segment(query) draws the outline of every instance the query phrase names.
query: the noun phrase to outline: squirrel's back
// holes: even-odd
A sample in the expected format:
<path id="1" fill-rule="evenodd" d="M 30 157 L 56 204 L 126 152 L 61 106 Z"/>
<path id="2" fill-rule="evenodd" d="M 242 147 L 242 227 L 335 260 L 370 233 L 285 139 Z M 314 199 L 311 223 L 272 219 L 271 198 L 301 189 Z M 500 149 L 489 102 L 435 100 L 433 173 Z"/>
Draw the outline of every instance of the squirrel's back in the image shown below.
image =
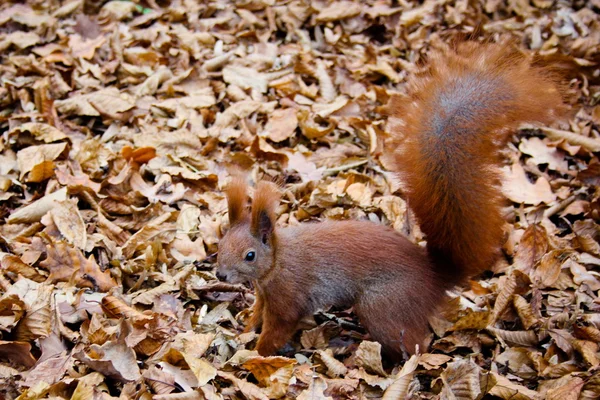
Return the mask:
<path id="1" fill-rule="evenodd" d="M 464 42 L 457 45 L 453 52 L 436 52 L 430 55 L 428 72 L 413 78 L 409 84 L 408 95 L 401 99 L 394 99 L 389 106 L 390 113 L 403 121 L 399 128 L 391 134 L 391 157 L 406 186 L 406 193 L 410 208 L 414 211 L 422 230 L 426 235 L 430 255 L 434 257 L 439 272 L 451 278 L 456 283 L 491 266 L 501 246 L 503 219 L 501 213 L 502 203 L 498 183 L 499 150 L 522 122 L 550 123 L 563 111 L 563 102 L 556 80 L 548 70 L 533 66 L 527 57 L 506 45 Z"/>

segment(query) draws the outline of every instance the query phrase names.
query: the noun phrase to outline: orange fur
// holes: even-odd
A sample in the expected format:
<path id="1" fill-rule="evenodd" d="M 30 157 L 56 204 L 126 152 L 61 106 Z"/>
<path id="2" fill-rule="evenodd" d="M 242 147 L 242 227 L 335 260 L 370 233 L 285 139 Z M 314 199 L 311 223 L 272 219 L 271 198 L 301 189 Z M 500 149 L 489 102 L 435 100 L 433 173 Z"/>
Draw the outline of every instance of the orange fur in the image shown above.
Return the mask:
<path id="1" fill-rule="evenodd" d="M 556 81 L 547 69 L 532 66 L 525 56 L 506 45 L 465 42 L 457 45 L 454 53 L 434 53 L 430 58 L 430 66 L 426 74 L 413 80 L 407 97 L 390 105 L 391 113 L 403 119 L 404 125 L 399 132 L 392 132 L 392 139 L 389 144 L 396 168 L 407 185 L 407 196 L 409 205 L 417 216 L 421 229 L 426 235 L 430 254 L 436 258 L 439 271 L 450 275 L 457 282 L 491 267 L 498 253 L 502 235 L 501 196 L 498 186 L 499 147 L 503 146 L 522 122 L 549 123 L 562 113 L 563 105 Z"/>
<path id="2" fill-rule="evenodd" d="M 499 252 L 502 237 L 499 193 L 497 186 L 498 147 L 504 144 L 520 122 L 550 122 L 561 110 L 561 99 L 553 80 L 543 69 L 532 67 L 526 58 L 504 46 L 469 42 L 458 45 L 454 53 L 431 55 L 431 67 L 426 74 L 412 79 L 407 97 L 390 105 L 392 111 L 404 119 L 404 127 L 392 135 L 390 155 L 407 186 L 407 198 L 428 238 L 427 250 L 419 247 L 391 228 L 365 221 L 329 221 L 275 229 L 275 209 L 279 200 L 276 185 L 260 182 L 256 188 L 250 217 L 239 219 L 246 197 L 242 184 L 228 198 L 237 222 L 219 243 L 218 276 L 235 283 L 249 281 L 255 282 L 257 299 L 248 329 L 263 328 L 256 347 L 260 355 L 271 355 L 287 342 L 296 330 L 300 319 L 326 306 L 353 306 L 362 323 L 388 354 L 397 357 L 406 349 L 412 353 L 417 345 L 422 345 L 428 329 L 428 319 L 443 302 L 444 292 L 467 277 L 491 266 Z"/>
<path id="3" fill-rule="evenodd" d="M 236 173 L 233 176 L 231 181 L 225 190 L 228 206 L 228 213 L 231 226 L 243 220 L 248 215 L 248 203 L 247 184 L 244 177 Z"/>

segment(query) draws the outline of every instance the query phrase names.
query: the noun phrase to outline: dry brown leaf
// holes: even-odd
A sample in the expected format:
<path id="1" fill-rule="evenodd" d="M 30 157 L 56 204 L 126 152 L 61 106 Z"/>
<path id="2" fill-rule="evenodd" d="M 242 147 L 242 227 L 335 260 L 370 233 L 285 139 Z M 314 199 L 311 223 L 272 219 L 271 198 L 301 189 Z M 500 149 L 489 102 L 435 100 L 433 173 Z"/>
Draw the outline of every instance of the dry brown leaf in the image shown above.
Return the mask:
<path id="1" fill-rule="evenodd" d="M 269 119 L 261 135 L 275 142 L 281 142 L 294 136 L 296 128 L 298 127 L 298 119 L 296 115 L 297 111 L 293 108 L 288 108 L 286 109 L 279 109 L 274 111 L 269 117 Z"/>
<path id="2" fill-rule="evenodd" d="M 249 382 L 236 378 L 233 374 L 222 371 L 218 371 L 217 373 L 220 377 L 228 380 L 233 383 L 236 388 L 246 397 L 252 400 L 267 400 L 269 399 L 265 392 L 255 385 Z"/>
<path id="3" fill-rule="evenodd" d="M 52 313 L 53 313 L 51 301 L 53 286 L 44 284 L 38 287 L 35 299 L 29 306 L 25 317 L 21 319 L 15 331 L 16 339 L 22 341 L 29 341 L 33 339 L 48 337 L 52 330 Z"/>
<path id="4" fill-rule="evenodd" d="M 47 278 L 39 272 L 39 271 L 25 263 L 17 256 L 3 253 L 0 253 L 0 260 L 2 268 L 7 271 L 20 275 L 28 279 L 32 280 L 36 282 L 43 282 Z"/>
<path id="5" fill-rule="evenodd" d="M 304 349 L 321 349 L 327 347 L 329 340 L 331 336 L 331 325 L 324 324 L 316 327 L 312 329 L 303 331 L 301 337 L 300 341 Z"/>
<path id="6" fill-rule="evenodd" d="M 266 386 L 272 374 L 281 368 L 292 366 L 296 364 L 295 360 L 282 357 L 253 357 L 244 362 L 242 366 L 252 372 L 253 374 L 259 382 Z"/>
<path id="7" fill-rule="evenodd" d="M 20 173 L 21 180 L 27 175 L 26 182 L 41 182 L 53 176 L 54 174 L 54 161 L 63 154 L 67 147 L 67 143 L 58 143 L 54 144 L 48 144 L 28 147 L 18 152 L 17 157 L 18 166 Z"/>
<path id="8" fill-rule="evenodd" d="M 141 378 L 140 371 L 136 361 L 136 353 L 122 341 L 110 341 L 101 346 L 94 344 L 90 345 L 89 349 L 84 350 L 74 353 L 74 357 L 85 364 L 90 368 L 103 374 L 124 381 L 136 381 Z"/>
<path id="9" fill-rule="evenodd" d="M 153 317 L 145 314 L 128 305 L 120 299 L 114 296 L 109 295 L 102 298 L 102 307 L 105 312 L 110 316 L 117 317 L 123 317 L 137 321 L 142 322 L 146 322 L 150 321 Z"/>
<path id="10" fill-rule="evenodd" d="M 194 357 L 185 353 L 182 353 L 183 356 L 190 369 L 194 374 L 198 381 L 198 386 L 203 386 L 216 377 L 217 373 L 217 370 L 214 366 L 204 359 Z"/>
<path id="11" fill-rule="evenodd" d="M 394 378 L 394 382 L 387 388 L 382 399 L 385 400 L 398 400 L 407 398 L 410 384 L 414 378 L 414 373 L 419 363 L 419 355 L 412 355 L 410 359 L 406 362 L 402 368 Z"/>
<path id="12" fill-rule="evenodd" d="M 34 368 L 30 370 L 24 384 L 29 387 L 35 386 L 36 383 L 41 382 L 51 385 L 60 381 L 63 377 L 72 361 L 70 356 L 64 355 L 58 355 L 60 356 L 50 358 L 38 363 Z"/>
<path id="13" fill-rule="evenodd" d="M 458 319 L 450 330 L 452 331 L 470 329 L 481 330 L 486 328 L 489 324 L 490 318 L 491 316 L 489 311 L 477 312 L 471 310 L 467 310 L 466 314 Z"/>
<path id="14" fill-rule="evenodd" d="M 381 346 L 378 342 L 362 341 L 355 353 L 355 360 L 357 365 L 362 367 L 369 371 L 381 376 L 387 377 L 387 373 L 383 370 L 381 355 Z"/>
<path id="15" fill-rule="evenodd" d="M 511 331 L 490 327 L 488 327 L 487 330 L 502 340 L 508 342 L 512 344 L 523 346 L 533 346 L 539 343 L 539 339 L 536 333 L 530 330 L 526 331 Z"/>
<path id="16" fill-rule="evenodd" d="M 23 316 L 25 313 L 26 307 L 24 302 L 15 294 L 8 295 L 4 295 L 0 300 L 0 329 L 7 331 L 13 328 L 16 324 Z"/>
<path id="17" fill-rule="evenodd" d="M 510 170 L 505 170 L 503 185 L 503 192 L 505 196 L 515 203 L 522 203 L 526 204 L 537 205 L 541 203 L 550 204 L 556 199 L 556 195 L 552 191 L 549 182 L 543 177 L 538 178 L 535 184 L 530 183 L 522 166 L 515 162 Z"/>
<path id="18" fill-rule="evenodd" d="M 515 295 L 513 298 L 513 305 L 518 314 L 522 324 L 525 329 L 528 330 L 534 326 L 538 325 L 540 322 L 538 318 L 534 314 L 530 304 L 520 295 Z"/>
<path id="19" fill-rule="evenodd" d="M 443 398 L 464 399 L 473 399 L 478 397 L 481 392 L 480 381 L 480 369 L 476 364 L 469 360 L 459 360 L 448 364 L 448 368 L 442 372 L 441 377 L 444 387 L 442 393 Z"/>
<path id="20" fill-rule="evenodd" d="M 36 360 L 31 353 L 31 346 L 29 343 L 17 341 L 6 341 L 0 340 L 0 359 L 9 361 L 15 365 L 22 366 L 28 369 L 32 367 L 36 362 Z"/>
<path id="21" fill-rule="evenodd" d="M 531 224 L 525 231 L 520 241 L 514 263 L 517 268 L 523 272 L 527 273 L 537 266 L 537 264 L 547 252 L 549 244 L 547 232 L 545 228 L 538 224 Z"/>
<path id="22" fill-rule="evenodd" d="M 51 218 L 53 222 L 62 236 L 69 244 L 73 245 L 81 250 L 85 250 L 86 246 L 87 236 L 85 224 L 76 204 L 68 200 L 55 202 L 55 206 L 51 209 L 47 215 Z"/>
<path id="23" fill-rule="evenodd" d="M 135 102 L 133 98 L 127 94 L 121 92 L 115 86 L 83 95 L 76 95 L 64 100 L 59 100 L 54 103 L 58 112 L 68 115 L 87 116 L 100 116 L 102 114 L 112 115 L 130 110 L 135 106 Z"/>
<path id="24" fill-rule="evenodd" d="M 554 250 L 549 252 L 542 257 L 538 266 L 535 270 L 532 277 L 532 281 L 537 283 L 543 287 L 551 287 L 559 278 L 562 266 L 564 262 L 571 254 L 571 252 L 566 252 L 562 250 Z"/>
<path id="25" fill-rule="evenodd" d="M 243 89 L 250 89 L 258 91 L 260 93 L 264 93 L 267 91 L 269 79 L 263 74 L 254 69 L 240 66 L 229 65 L 223 68 L 223 78 L 225 82 L 236 85 Z"/>
<path id="26" fill-rule="evenodd" d="M 546 394 L 546 400 L 575 400 L 579 399 L 579 395 L 583 386 L 585 382 L 584 380 L 578 377 L 571 377 L 571 379 L 565 384 L 557 388 L 550 389 Z"/>
<path id="27" fill-rule="evenodd" d="M 591 368 L 596 368 L 600 363 L 600 359 L 598 355 L 598 345 L 594 342 L 583 340 L 574 340 L 572 343 L 574 349 L 580 354 L 587 365 Z"/>
<path id="28" fill-rule="evenodd" d="M 325 8 L 320 11 L 316 18 L 318 22 L 329 22 L 349 18 L 354 17 L 360 14 L 362 10 L 361 4 L 349 1 L 340 1 L 338 2 L 334 2 L 330 4 Z"/>
<path id="29" fill-rule="evenodd" d="M 419 364 L 428 370 L 434 369 L 438 369 L 442 365 L 446 363 L 452 359 L 452 357 L 442 354 L 436 354 L 426 353 L 419 356 Z"/>
<path id="30" fill-rule="evenodd" d="M 266 388 L 265 391 L 270 398 L 279 398 L 285 395 L 293 375 L 293 368 L 296 363 L 295 359 L 290 359 L 282 357 L 253 357 L 242 364 L 244 368 L 248 369 L 254 376 L 262 386 Z"/>
<path id="31" fill-rule="evenodd" d="M 333 400 L 333 398 L 329 396 L 326 396 L 324 392 L 327 390 L 327 383 L 323 378 L 319 377 L 315 377 L 311 382 L 307 390 L 303 391 L 297 398 L 299 400 Z"/>
<path id="32" fill-rule="evenodd" d="M 67 200 L 67 188 L 63 188 L 47 195 L 32 203 L 24 207 L 17 210 L 10 215 L 7 222 L 13 224 L 39 222 L 43 216 L 55 206 L 56 202 Z"/>
<path id="33" fill-rule="evenodd" d="M 533 138 L 523 139 L 519 145 L 519 149 L 523 153 L 530 155 L 535 164 L 547 164 L 550 169 L 564 173 L 568 172 L 568 163 L 564 156 L 559 153 L 555 147 L 550 147 L 539 138 L 537 137 L 531 137 Z"/>
<path id="34" fill-rule="evenodd" d="M 108 271 L 102 271 L 92 255 L 87 260 L 80 250 L 71 247 L 62 241 L 51 245 L 47 246 L 47 258 L 39 264 L 50 271 L 50 275 L 47 279 L 51 282 L 68 282 L 73 281 L 77 287 L 89 287 L 96 288 L 100 291 L 105 292 L 113 288 L 117 284 Z"/>
<path id="35" fill-rule="evenodd" d="M 495 381 L 494 385 L 489 392 L 489 394 L 493 395 L 505 400 L 542 400 L 542 396 L 536 392 L 526 387 L 513 382 L 505 377 L 492 371 L 492 375 Z"/>
<path id="36" fill-rule="evenodd" d="M 18 126 L 10 131 L 9 134 L 28 132 L 38 140 L 40 140 L 46 143 L 51 143 L 68 138 L 63 132 L 56 128 L 50 125 L 42 123 L 30 122 Z"/>
<path id="37" fill-rule="evenodd" d="M 517 294 L 526 290 L 528 290 L 529 282 L 528 278 L 525 274 L 518 270 L 514 270 L 509 276 L 505 276 L 500 279 L 500 292 L 498 293 L 492 314 L 490 324 L 492 324 L 498 320 L 511 302 L 513 295 Z"/>
<path id="38" fill-rule="evenodd" d="M 336 359 L 333 355 L 331 349 L 327 349 L 323 351 L 324 350 L 317 351 L 323 363 L 327 368 L 327 375 L 331 377 L 336 377 L 346 375 L 348 368 L 341 362 Z"/>
<path id="39" fill-rule="evenodd" d="M 158 365 L 156 365 L 151 368 L 147 369 L 143 374 L 144 379 L 152 389 L 154 393 L 159 394 L 157 395 L 172 393 L 175 389 L 175 379 L 173 375 L 167 372 L 160 369 Z"/>

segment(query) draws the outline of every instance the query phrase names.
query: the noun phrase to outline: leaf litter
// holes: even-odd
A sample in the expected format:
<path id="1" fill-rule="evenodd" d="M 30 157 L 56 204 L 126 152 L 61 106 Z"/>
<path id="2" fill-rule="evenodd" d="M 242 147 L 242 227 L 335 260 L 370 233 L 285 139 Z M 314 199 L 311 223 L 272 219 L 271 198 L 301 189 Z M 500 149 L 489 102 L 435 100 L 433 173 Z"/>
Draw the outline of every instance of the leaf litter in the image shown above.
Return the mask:
<path id="1" fill-rule="evenodd" d="M 415 398 L 591 399 L 600 398 L 600 234 L 599 99 L 600 5 L 597 1 L 384 1 L 193 1 L 189 0 L 141 1 L 24 0 L 0 4 L 0 311 L 0 395 L 7 399 L 127 399 L 247 399 L 292 398 L 310 399 Z M 431 348 L 396 366 L 386 364 L 350 310 L 328 309 L 309 319 L 279 357 L 261 357 L 252 350 L 258 335 L 243 332 L 254 297 L 250 288 L 216 281 L 213 256 L 228 222 L 222 189 L 228 180 L 228 167 L 234 164 L 248 169 L 253 179 L 264 177 L 282 182 L 284 195 L 279 224 L 293 224 L 321 218 L 366 219 L 391 225 L 418 244 L 425 240 L 401 195 L 402 182 L 386 171 L 380 141 L 396 122 L 381 110 L 392 95 L 403 91 L 406 76 L 416 72 L 428 50 L 471 32 L 497 38 L 513 38 L 548 62 L 560 61 L 568 72 L 573 113 L 570 122 L 535 130 L 525 125 L 506 150 L 503 190 L 513 206 L 507 207 L 505 257 L 466 289 L 456 291 L 446 311 L 432 319 Z"/>

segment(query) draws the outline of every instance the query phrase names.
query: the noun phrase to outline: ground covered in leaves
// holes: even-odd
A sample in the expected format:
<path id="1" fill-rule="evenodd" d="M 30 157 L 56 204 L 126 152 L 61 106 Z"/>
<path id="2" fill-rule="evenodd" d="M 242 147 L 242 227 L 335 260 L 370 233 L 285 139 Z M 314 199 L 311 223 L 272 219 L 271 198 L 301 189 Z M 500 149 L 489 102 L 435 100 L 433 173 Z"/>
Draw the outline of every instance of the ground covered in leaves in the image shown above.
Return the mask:
<path id="1" fill-rule="evenodd" d="M 309 399 L 416 398 L 591 399 L 600 397 L 600 291 L 599 123 L 600 1 L 559 0 L 399 1 L 149 0 L 145 1 L 30 0 L 1 2 L 0 18 L 0 398 L 109 399 L 242 399 L 292 398 Z M 228 220 L 222 190 L 230 164 L 244 165 L 255 179 L 263 175 L 283 180 L 285 193 L 279 224 L 291 224 L 322 218 L 366 218 L 394 226 L 416 242 L 424 241 L 398 189 L 402 186 L 379 161 L 382 140 L 391 122 L 381 111 L 392 94 L 402 92 L 407 75 L 414 72 L 430 48 L 472 32 L 496 40 L 510 37 L 545 60 L 557 62 L 568 71 L 573 111 L 569 121 L 545 129 L 522 129 L 505 151 L 504 192 L 514 205 L 507 209 L 505 256 L 490 273 L 455 295 L 447 312 L 432 321 L 431 350 L 394 368 L 382 367 L 378 344 L 371 342 L 349 310 L 323 310 L 296 336 L 283 357 L 261 358 L 253 350 L 257 334 L 242 332 L 253 298 L 251 289 L 222 283 L 214 277 L 214 252 Z"/>

